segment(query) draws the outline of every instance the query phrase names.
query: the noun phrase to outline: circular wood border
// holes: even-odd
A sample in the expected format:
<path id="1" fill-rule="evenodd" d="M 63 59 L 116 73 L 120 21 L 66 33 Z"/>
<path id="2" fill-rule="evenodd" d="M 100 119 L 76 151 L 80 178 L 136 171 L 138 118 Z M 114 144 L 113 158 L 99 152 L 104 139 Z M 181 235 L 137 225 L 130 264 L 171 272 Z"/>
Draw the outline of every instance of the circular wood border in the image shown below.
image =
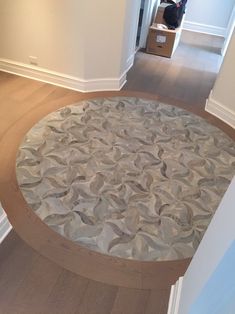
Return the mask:
<path id="1" fill-rule="evenodd" d="M 23 115 L 15 118 L 2 138 L 0 144 L 0 194 L 3 207 L 12 225 L 21 238 L 33 248 L 44 256 L 70 271 L 87 278 L 108 284 L 132 288 L 147 289 L 163 289 L 176 282 L 179 276 L 183 275 L 191 259 L 159 262 L 128 260 L 116 257 L 106 255 L 92 251 L 63 237 L 55 232 L 46 225 L 41 220 L 29 207 L 23 197 L 17 183 L 15 168 L 15 163 L 17 151 L 20 143 L 23 137 L 31 127 L 43 117 L 54 110 L 73 103 L 88 99 L 95 98 L 121 96 L 138 97 L 149 99 L 158 100 L 170 104 L 175 105 L 175 100 L 170 99 L 164 100 L 159 97 L 144 93 L 134 92 L 97 92 L 99 93 L 75 94 L 69 96 L 63 97 L 58 100 L 40 104 L 31 109 Z M 194 107 L 180 103 L 180 107 L 210 119 L 212 117 L 209 114 L 197 112 Z M 226 133 L 229 129 L 225 124 L 223 128 Z"/>

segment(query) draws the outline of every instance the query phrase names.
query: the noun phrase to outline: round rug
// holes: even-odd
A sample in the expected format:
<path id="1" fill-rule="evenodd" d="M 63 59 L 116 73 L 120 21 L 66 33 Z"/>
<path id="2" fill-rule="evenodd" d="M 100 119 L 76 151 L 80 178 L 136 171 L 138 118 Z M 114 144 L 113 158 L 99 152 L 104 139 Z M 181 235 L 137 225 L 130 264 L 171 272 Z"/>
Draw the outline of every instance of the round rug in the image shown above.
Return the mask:
<path id="1" fill-rule="evenodd" d="M 151 100 L 125 97 L 114 97 L 85 101 L 62 108 L 48 115 L 36 124 L 26 135 L 19 148 L 16 164 L 16 173 L 19 186 L 26 201 L 35 213 L 51 228 L 63 236 L 92 250 L 123 258 L 147 261 L 158 261 L 182 259 L 193 255 L 213 215 L 235 172 L 235 146 L 233 141 L 220 130 L 209 124 L 201 118 L 182 109 Z"/>

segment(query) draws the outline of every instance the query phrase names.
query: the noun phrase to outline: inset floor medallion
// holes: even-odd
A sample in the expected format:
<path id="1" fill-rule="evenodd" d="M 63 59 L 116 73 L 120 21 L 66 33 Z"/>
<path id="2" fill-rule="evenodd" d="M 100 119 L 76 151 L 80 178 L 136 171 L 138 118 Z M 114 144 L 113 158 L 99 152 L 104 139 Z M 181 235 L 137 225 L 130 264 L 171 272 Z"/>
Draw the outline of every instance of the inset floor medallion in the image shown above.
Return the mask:
<path id="1" fill-rule="evenodd" d="M 235 172 L 235 146 L 233 141 L 220 130 L 208 124 L 205 120 L 182 109 L 145 99 L 122 97 L 109 98 L 85 101 L 65 107 L 48 115 L 40 121 L 28 132 L 20 146 L 17 158 L 16 169 L 18 183 L 26 201 L 35 213 L 51 228 L 63 236 L 88 248 L 102 253 L 129 259 L 148 261 L 160 261 L 182 259 L 193 255 L 213 215 Z"/>

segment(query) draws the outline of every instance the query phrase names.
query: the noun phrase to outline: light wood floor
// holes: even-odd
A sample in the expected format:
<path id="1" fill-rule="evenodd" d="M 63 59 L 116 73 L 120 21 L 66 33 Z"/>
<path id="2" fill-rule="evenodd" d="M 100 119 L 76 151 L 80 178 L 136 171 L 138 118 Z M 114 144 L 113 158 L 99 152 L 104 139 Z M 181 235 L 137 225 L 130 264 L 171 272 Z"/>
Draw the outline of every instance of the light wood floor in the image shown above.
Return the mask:
<path id="1" fill-rule="evenodd" d="M 79 250 L 77 257 L 73 255 L 75 249 L 69 243 L 56 237 L 31 213 L 30 209 L 20 205 L 21 200 L 16 183 L 13 168 L 15 157 L 16 145 L 28 128 L 44 115 L 56 108 L 90 97 L 125 94 L 137 95 L 130 90 L 149 93 L 146 97 L 151 97 L 186 108 L 202 116 L 222 129 L 234 139 L 234 131 L 219 120 L 204 112 L 205 101 L 213 85 L 221 59 L 217 53 L 218 47 L 221 43 L 219 38 L 209 36 L 185 33 L 182 43 L 171 60 L 141 53 L 137 54 L 136 61 L 128 76 L 128 82 L 122 93 L 96 93 L 84 94 L 1 72 L 0 77 L 0 116 L 1 120 L 0 129 L 0 197 L 14 226 L 24 241 L 19 238 L 15 231 L 11 232 L 0 247 L 0 314 L 34 314 L 41 313 L 76 314 L 107 314 L 166 314 L 171 282 L 184 272 L 189 261 L 177 264 L 161 265 L 157 267 L 154 263 L 142 264 L 125 262 L 111 258 L 103 258 L 98 254 L 94 264 L 88 260 L 93 259 L 94 255 Z M 58 259 L 58 263 L 52 262 L 53 258 Z M 83 262 L 77 265 L 81 256 Z M 66 252 L 67 257 L 59 253 Z M 73 272 L 84 274 L 84 276 L 78 275 Z M 75 272 L 68 271 L 63 266 Z M 43 256 L 49 256 L 51 260 Z"/>
<path id="2" fill-rule="evenodd" d="M 183 31 L 179 46 L 171 59 L 143 53 L 138 53 L 135 61 L 135 65 L 129 72 L 128 77 L 128 81 L 124 89 L 130 90 L 135 90 L 157 94 L 163 97 L 169 97 L 174 99 L 174 101 L 183 102 L 190 106 L 204 108 L 206 100 L 213 85 L 222 60 L 219 52 L 224 40 L 220 37 L 205 35 L 194 32 Z"/>

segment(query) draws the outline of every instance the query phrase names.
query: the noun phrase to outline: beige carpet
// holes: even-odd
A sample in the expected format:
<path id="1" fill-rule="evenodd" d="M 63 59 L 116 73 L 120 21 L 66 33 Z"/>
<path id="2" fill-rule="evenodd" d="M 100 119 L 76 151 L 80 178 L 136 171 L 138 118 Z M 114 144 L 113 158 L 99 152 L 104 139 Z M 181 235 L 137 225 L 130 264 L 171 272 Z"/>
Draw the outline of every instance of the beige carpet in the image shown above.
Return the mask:
<path id="1" fill-rule="evenodd" d="M 235 146 L 233 141 L 221 131 L 200 118 L 184 110 L 150 100 L 124 97 L 91 100 L 68 106 L 50 114 L 36 124 L 28 133 L 19 148 L 16 167 L 18 183 L 26 201 L 40 218 L 49 226 L 60 234 L 93 250 L 123 258 L 143 260 L 171 260 L 189 257 L 193 255 L 215 211 L 235 172 Z"/>

